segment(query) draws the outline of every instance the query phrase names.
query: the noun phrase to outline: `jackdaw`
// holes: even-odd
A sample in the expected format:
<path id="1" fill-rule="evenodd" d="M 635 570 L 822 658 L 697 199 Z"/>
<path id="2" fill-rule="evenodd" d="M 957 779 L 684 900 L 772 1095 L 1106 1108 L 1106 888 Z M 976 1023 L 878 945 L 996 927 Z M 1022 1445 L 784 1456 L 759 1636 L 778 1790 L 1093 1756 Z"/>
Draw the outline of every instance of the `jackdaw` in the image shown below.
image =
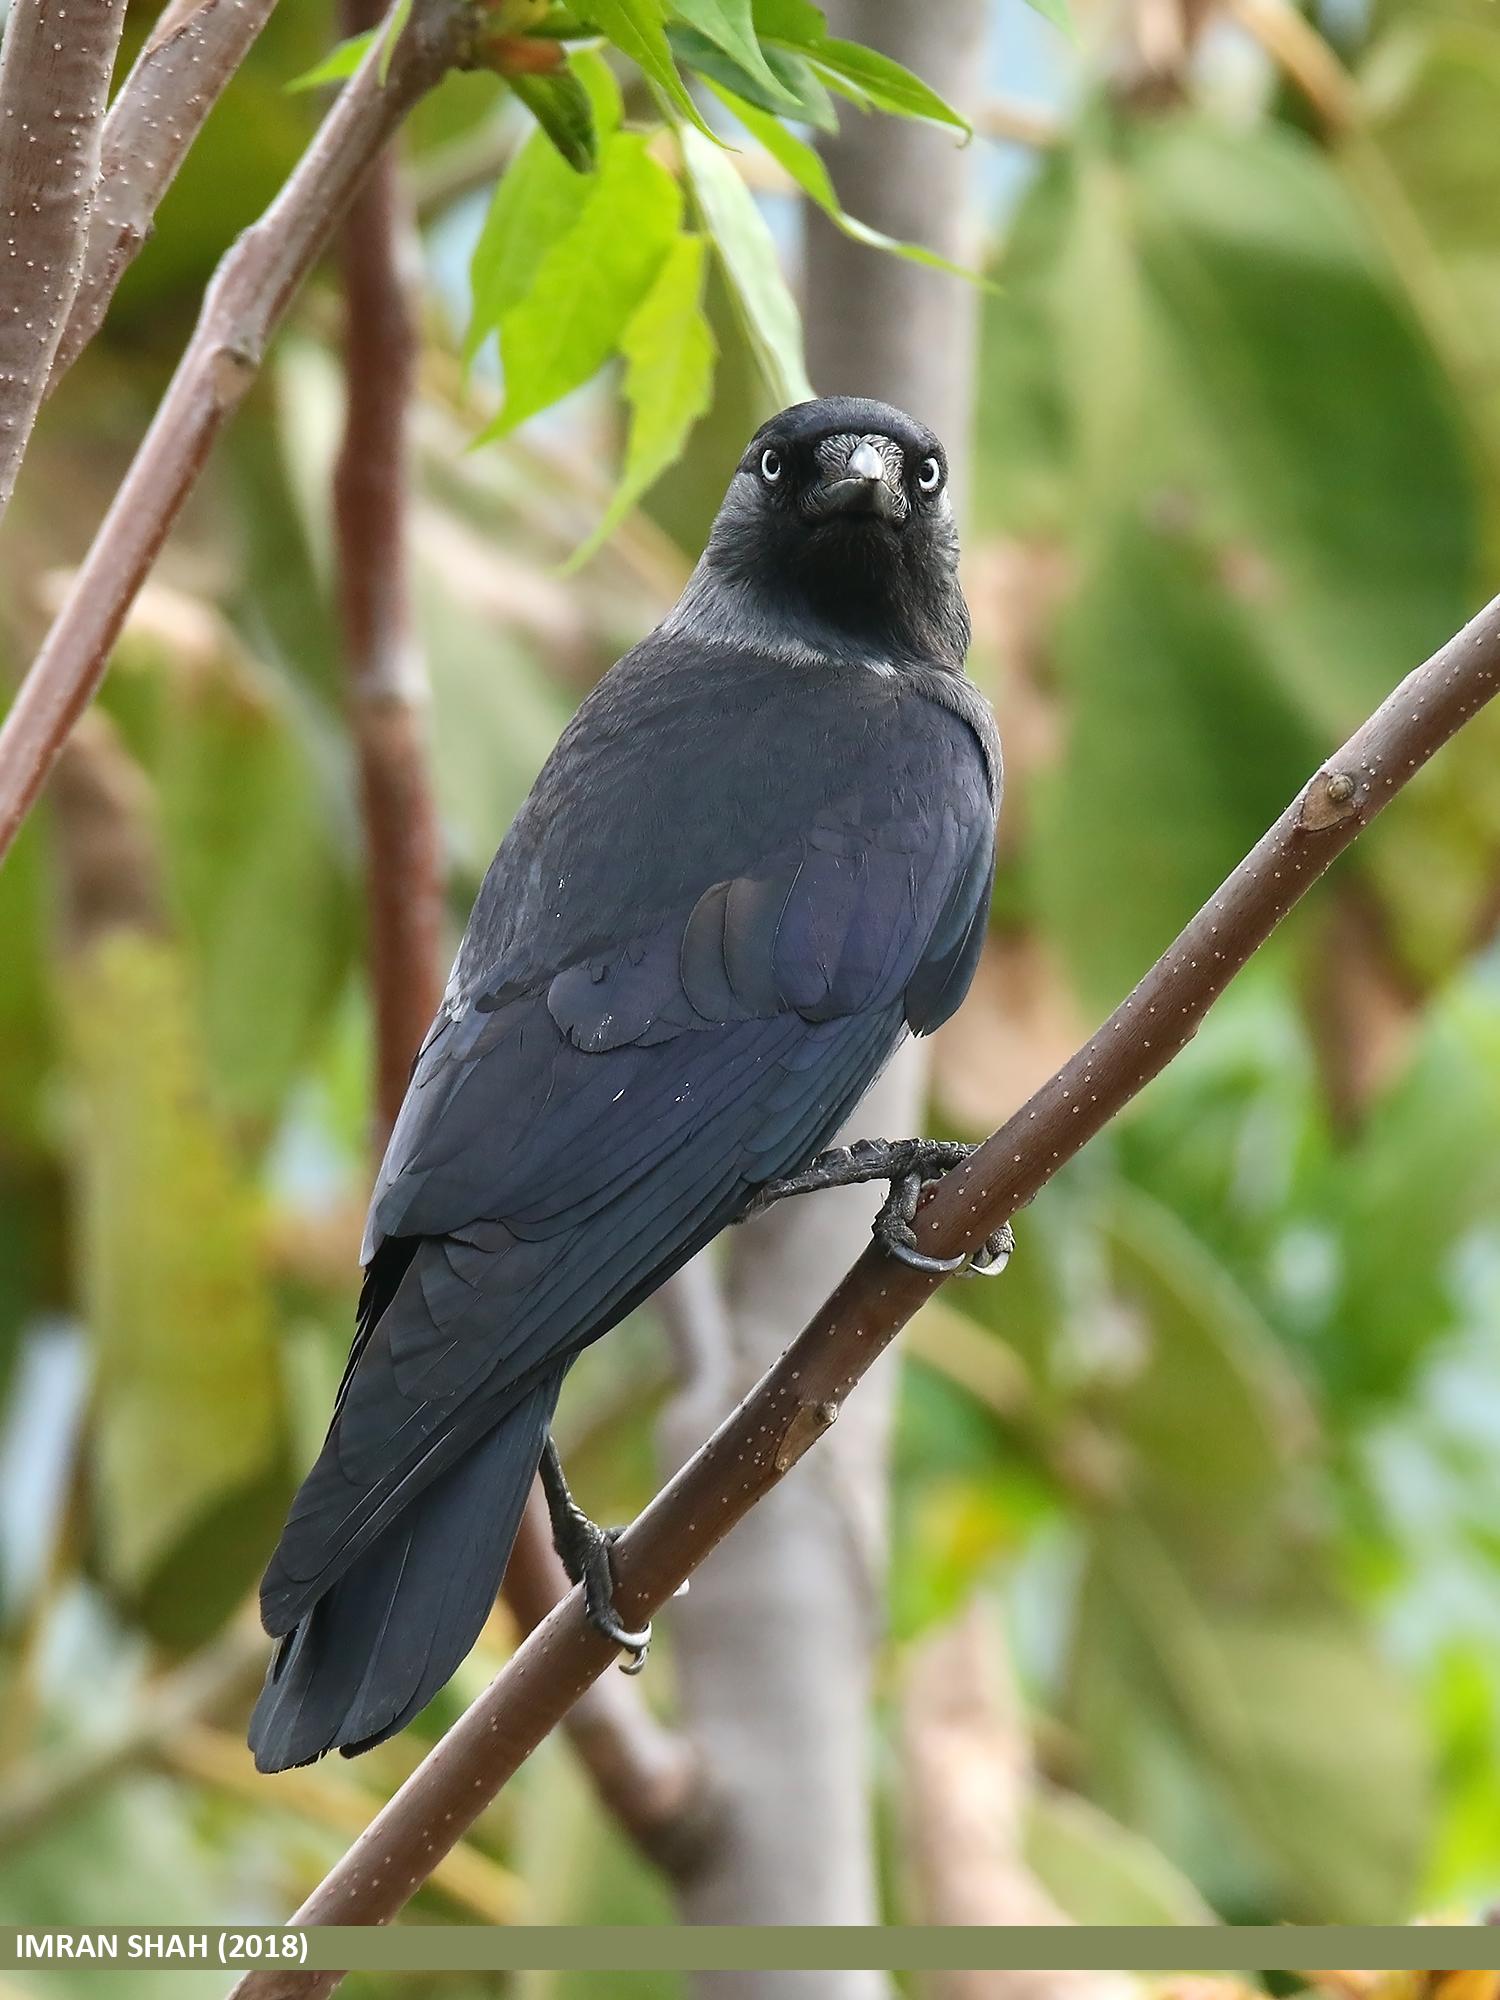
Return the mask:
<path id="1" fill-rule="evenodd" d="M 840 397 L 797 404 L 761 427 L 737 467 L 705 552 L 675 609 L 602 679 L 566 728 L 491 865 L 390 1141 L 369 1210 L 357 1331 L 326 1441 L 294 1504 L 261 1590 L 263 1623 L 280 1640 L 249 1734 L 263 1772 L 366 1749 L 404 1727 L 444 1685 L 471 1647 L 494 1600 L 540 1460 L 562 1554 L 598 1626 L 639 1658 L 648 1634 L 624 1632 L 613 1615 L 606 1539 L 571 1505 L 548 1433 L 569 1364 L 722 1230 L 770 1197 L 842 1180 L 888 1177 L 896 1190 L 876 1230 L 890 1253 L 923 1263 L 909 1225 L 923 1180 L 966 1149 L 879 1143 L 816 1159 L 907 1032 L 928 1033 L 953 1014 L 975 971 L 989 908 L 1002 765 L 991 709 L 963 672 L 969 636 L 943 446 L 922 424 L 882 403 Z"/>

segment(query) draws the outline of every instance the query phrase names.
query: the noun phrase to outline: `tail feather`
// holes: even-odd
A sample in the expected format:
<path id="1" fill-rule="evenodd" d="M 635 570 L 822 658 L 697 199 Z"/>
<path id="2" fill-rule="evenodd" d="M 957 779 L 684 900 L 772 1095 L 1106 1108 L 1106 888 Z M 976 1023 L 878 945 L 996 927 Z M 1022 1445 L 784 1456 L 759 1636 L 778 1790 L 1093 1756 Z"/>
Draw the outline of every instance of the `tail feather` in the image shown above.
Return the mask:
<path id="1" fill-rule="evenodd" d="M 561 1369 L 540 1382 L 496 1427 L 427 1487 L 316 1603 L 278 1647 L 251 1721 L 249 1737 L 258 1769 L 269 1773 L 312 1762 L 334 1748 L 355 1755 L 402 1729 L 446 1683 L 477 1639 L 503 1577 L 561 1383 Z"/>

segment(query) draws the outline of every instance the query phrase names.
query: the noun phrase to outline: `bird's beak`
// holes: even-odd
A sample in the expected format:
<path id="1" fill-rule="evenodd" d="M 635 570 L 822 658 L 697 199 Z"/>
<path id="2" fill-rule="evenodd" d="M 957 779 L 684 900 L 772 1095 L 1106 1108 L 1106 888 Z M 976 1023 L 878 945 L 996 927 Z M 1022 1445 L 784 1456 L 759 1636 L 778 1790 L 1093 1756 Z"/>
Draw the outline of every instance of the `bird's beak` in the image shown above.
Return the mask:
<path id="1" fill-rule="evenodd" d="M 907 512 L 906 498 L 900 483 L 901 458 L 896 452 L 886 456 L 869 438 L 830 440 L 822 455 L 825 469 L 816 491 L 817 511 L 821 514 L 871 515 L 887 521 L 901 520 Z M 836 448 L 847 443 L 847 453 Z"/>

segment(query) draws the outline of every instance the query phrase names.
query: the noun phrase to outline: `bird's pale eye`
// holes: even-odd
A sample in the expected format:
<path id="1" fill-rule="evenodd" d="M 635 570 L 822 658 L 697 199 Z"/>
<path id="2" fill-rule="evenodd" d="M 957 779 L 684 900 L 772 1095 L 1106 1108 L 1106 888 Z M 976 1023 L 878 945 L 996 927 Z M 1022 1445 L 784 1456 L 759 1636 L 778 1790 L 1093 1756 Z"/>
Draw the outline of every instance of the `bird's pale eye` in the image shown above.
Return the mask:
<path id="1" fill-rule="evenodd" d="M 781 479 L 783 468 L 781 458 L 775 450 L 767 448 L 762 454 L 760 465 L 761 474 L 768 484 L 775 484 Z"/>
<path id="2" fill-rule="evenodd" d="M 942 482 L 942 469 L 938 458 L 930 455 L 923 460 L 918 475 L 918 487 L 924 494 L 934 493 Z"/>

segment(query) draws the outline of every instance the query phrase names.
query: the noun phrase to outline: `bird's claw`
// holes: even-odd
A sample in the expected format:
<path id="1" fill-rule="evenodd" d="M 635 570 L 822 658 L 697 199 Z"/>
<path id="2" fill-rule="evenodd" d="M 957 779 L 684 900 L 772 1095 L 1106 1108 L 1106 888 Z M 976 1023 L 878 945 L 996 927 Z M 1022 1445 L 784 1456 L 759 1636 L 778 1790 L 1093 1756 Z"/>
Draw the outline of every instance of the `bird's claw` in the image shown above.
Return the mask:
<path id="1" fill-rule="evenodd" d="M 602 1530 L 579 1508 L 567 1486 L 555 1445 L 549 1434 L 544 1444 L 539 1469 L 551 1521 L 555 1548 L 572 1583 L 583 1586 L 585 1615 L 596 1631 L 633 1657 L 621 1670 L 632 1676 L 643 1670 L 652 1636 L 652 1624 L 637 1632 L 624 1627 L 616 1612 L 613 1599 L 615 1581 L 609 1551 L 622 1529 Z"/>
<path id="2" fill-rule="evenodd" d="M 950 1259 L 933 1258 L 919 1250 L 912 1225 L 925 1181 L 919 1168 L 892 1180 L 890 1192 L 875 1220 L 872 1232 L 877 1242 L 892 1256 L 912 1267 L 923 1271 L 946 1274 L 958 1272 L 968 1260 L 966 1253 Z"/>
<path id="3" fill-rule="evenodd" d="M 1015 1240 L 1010 1224 L 1006 1223 L 990 1235 L 978 1249 L 968 1255 L 963 1274 L 967 1276 L 993 1277 L 1002 1274 L 1015 1250 Z"/>
<path id="4" fill-rule="evenodd" d="M 602 1561 L 597 1567 L 603 1571 L 603 1590 L 596 1583 L 590 1588 L 590 1578 L 585 1578 L 585 1610 L 591 1624 L 604 1636 L 632 1655 L 630 1661 L 621 1664 L 621 1671 L 630 1676 L 638 1675 L 645 1667 L 653 1630 L 651 1622 L 639 1631 L 630 1631 L 619 1622 L 613 1603 L 613 1572 L 609 1556 L 610 1547 L 624 1530 L 616 1527 L 602 1532 Z"/>
<path id="5" fill-rule="evenodd" d="M 889 1255 L 915 1269 L 931 1273 L 997 1276 L 1004 1270 L 1015 1247 L 1009 1223 L 994 1231 L 977 1250 L 951 1258 L 934 1258 L 919 1250 L 913 1225 L 923 1190 L 971 1155 L 977 1148 L 961 1142 L 912 1139 L 903 1141 L 865 1140 L 820 1154 L 798 1174 L 767 1184 L 759 1190 L 746 1213 L 753 1214 L 788 1196 L 885 1178 L 891 1190 L 873 1225 L 874 1238 Z"/>

